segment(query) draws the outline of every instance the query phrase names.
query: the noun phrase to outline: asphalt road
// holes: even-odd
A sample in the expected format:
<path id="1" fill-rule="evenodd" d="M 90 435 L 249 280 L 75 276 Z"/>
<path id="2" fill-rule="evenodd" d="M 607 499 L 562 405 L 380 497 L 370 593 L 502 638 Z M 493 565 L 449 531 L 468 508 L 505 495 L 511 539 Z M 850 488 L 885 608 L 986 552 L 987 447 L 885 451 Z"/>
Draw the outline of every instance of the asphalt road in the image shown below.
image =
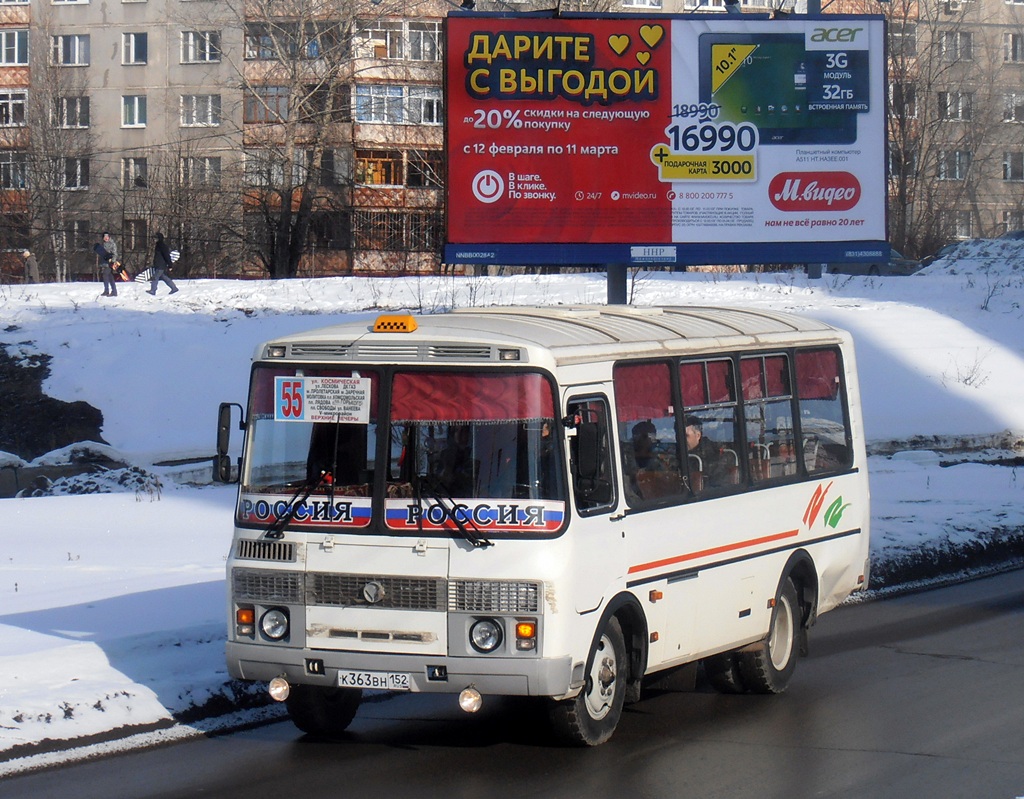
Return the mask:
<path id="1" fill-rule="evenodd" d="M 1024 794 L 1024 570 L 956 586 L 843 608 L 826 615 L 810 633 L 811 656 L 801 661 L 789 690 L 780 696 L 723 696 L 699 685 L 696 692 L 656 692 L 628 708 L 612 741 L 594 749 L 559 749 L 547 741 L 539 715 L 531 704 L 490 700 L 478 716 L 465 716 L 448 697 L 406 695 L 365 703 L 345 738 L 331 742 L 306 739 L 289 722 L 0 781 L 0 798 L 219 797 L 444 797 L 448 799 L 493 797 L 686 797 L 742 799 L 746 797 L 970 798 L 1013 799 Z"/>

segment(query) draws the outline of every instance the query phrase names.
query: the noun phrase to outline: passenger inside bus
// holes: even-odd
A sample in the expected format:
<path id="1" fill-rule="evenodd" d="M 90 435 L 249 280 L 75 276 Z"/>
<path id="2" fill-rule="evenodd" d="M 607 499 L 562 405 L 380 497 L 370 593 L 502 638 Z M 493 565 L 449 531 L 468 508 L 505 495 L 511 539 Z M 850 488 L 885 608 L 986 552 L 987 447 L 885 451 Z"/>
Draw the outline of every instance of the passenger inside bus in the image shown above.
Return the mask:
<path id="1" fill-rule="evenodd" d="M 703 422 L 698 416 L 690 415 L 685 418 L 685 435 L 692 491 L 698 492 L 710 487 L 716 487 L 730 483 L 727 466 L 720 448 L 703 435 Z"/>
<path id="2" fill-rule="evenodd" d="M 467 424 L 453 426 L 450 428 L 447 445 L 441 456 L 440 483 L 451 497 L 474 497 L 478 464 L 473 458 L 471 426 Z"/>

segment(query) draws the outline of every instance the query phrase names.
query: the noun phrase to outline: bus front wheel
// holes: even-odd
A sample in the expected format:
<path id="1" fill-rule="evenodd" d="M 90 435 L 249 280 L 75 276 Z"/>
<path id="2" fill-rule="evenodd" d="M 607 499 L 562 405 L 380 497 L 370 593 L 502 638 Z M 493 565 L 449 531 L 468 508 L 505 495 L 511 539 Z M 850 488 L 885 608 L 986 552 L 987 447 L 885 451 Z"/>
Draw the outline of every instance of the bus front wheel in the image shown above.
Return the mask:
<path id="1" fill-rule="evenodd" d="M 362 689 L 324 687 L 304 685 L 294 685 L 286 701 L 286 705 L 289 716 L 296 727 L 307 734 L 326 737 L 336 736 L 344 731 L 351 723 L 355 716 L 361 701 Z"/>
<path id="2" fill-rule="evenodd" d="M 796 668 L 800 635 L 801 614 L 796 588 L 791 578 L 786 578 L 779 591 L 772 614 L 768 638 L 754 649 L 739 653 L 739 667 L 743 682 L 747 689 L 755 693 L 774 694 L 784 692 Z"/>
<path id="3" fill-rule="evenodd" d="M 578 746 L 595 746 L 608 740 L 613 733 L 621 716 L 628 682 L 628 668 L 624 637 L 618 620 L 612 616 L 596 642 L 589 660 L 584 689 L 573 699 L 556 702 L 551 707 L 551 721 L 554 732 L 563 742 Z"/>

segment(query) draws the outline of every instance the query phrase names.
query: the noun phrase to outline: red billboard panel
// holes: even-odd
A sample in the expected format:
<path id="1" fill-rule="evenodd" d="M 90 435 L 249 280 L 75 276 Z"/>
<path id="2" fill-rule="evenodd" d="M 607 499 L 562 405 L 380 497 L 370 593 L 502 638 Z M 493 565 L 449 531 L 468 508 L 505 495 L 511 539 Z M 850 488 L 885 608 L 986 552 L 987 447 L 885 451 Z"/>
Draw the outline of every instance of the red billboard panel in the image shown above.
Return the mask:
<path id="1" fill-rule="evenodd" d="M 469 263 L 698 263 L 780 260 L 848 260 L 874 256 L 885 244 L 883 25 L 881 18 L 832 16 L 825 20 L 771 20 L 728 17 L 560 17 L 454 14 L 447 21 L 448 244 L 445 261 Z"/>

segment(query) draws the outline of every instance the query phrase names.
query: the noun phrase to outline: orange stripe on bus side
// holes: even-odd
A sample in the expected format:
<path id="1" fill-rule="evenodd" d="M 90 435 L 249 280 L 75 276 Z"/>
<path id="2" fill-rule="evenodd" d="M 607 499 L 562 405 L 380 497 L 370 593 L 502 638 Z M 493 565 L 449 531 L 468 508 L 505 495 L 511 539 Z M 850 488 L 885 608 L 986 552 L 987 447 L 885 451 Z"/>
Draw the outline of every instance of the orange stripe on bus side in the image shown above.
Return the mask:
<path id="1" fill-rule="evenodd" d="M 627 570 L 631 574 L 715 555 L 773 542 L 798 536 L 800 530 L 791 530 L 780 533 L 721 546 L 713 548 L 685 554 L 665 559 L 632 566 Z"/>

